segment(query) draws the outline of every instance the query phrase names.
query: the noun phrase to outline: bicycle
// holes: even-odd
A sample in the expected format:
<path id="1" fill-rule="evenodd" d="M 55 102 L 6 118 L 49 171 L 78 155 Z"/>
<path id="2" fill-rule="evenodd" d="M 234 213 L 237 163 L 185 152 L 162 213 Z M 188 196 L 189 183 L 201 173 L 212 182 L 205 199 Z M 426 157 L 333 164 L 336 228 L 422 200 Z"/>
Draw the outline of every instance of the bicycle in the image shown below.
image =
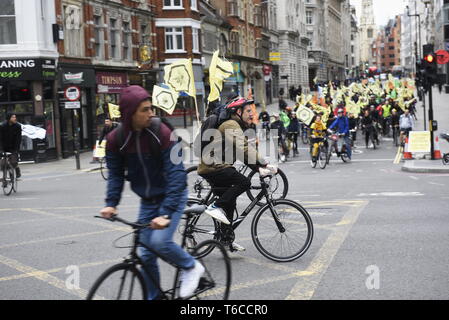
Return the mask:
<path id="1" fill-rule="evenodd" d="M 18 184 L 17 180 L 15 176 L 15 170 L 11 164 L 10 159 L 12 153 L 6 152 L 2 152 L 4 153 L 0 153 L 0 166 L 3 174 L 2 177 L 2 185 L 3 193 L 7 196 L 12 195 L 10 194 L 14 191 L 16 193 L 18 189 Z"/>
<path id="2" fill-rule="evenodd" d="M 229 226 L 221 223 L 204 213 L 197 216 L 184 226 L 184 230 L 187 234 L 187 242 L 190 247 L 194 247 L 204 239 L 213 239 L 230 248 L 235 238 L 235 231 L 261 200 L 266 198 L 266 204 L 258 209 L 253 218 L 251 226 L 251 237 L 256 248 L 264 257 L 277 262 L 290 262 L 298 259 L 306 253 L 312 243 L 314 231 L 312 220 L 306 209 L 296 202 L 285 199 L 272 199 L 268 190 L 269 186 L 268 177 L 260 177 L 261 191 L 243 212 L 239 215 L 236 208 L 236 217 Z M 215 202 L 219 198 L 216 194 L 226 190 L 226 188 L 212 188 L 204 199 L 189 199 L 188 204 L 209 205 Z M 213 251 L 214 247 L 204 247 L 204 251 L 198 251 L 198 257 L 205 257 Z M 282 239 L 288 242 L 281 244 Z"/>
<path id="3" fill-rule="evenodd" d="M 108 170 L 106 161 L 106 157 L 101 157 L 100 159 L 99 157 L 100 168 L 100 172 L 103 179 L 107 181 L 108 179 Z"/>
<path id="4" fill-rule="evenodd" d="M 328 162 L 327 163 L 328 151 L 328 144 L 327 140 L 324 140 L 327 138 L 323 138 L 320 142 L 316 143 L 312 146 L 311 153 L 311 164 L 312 168 L 316 169 L 316 167 L 318 163 L 320 167 L 323 171 L 327 166 Z M 313 150 L 317 145 L 318 153 L 317 151 L 317 156 L 313 157 Z"/>
<path id="5" fill-rule="evenodd" d="M 329 164 L 332 156 L 332 153 L 334 150 L 337 155 L 337 157 L 340 157 L 344 163 L 347 163 L 351 161 L 349 157 L 345 141 L 345 134 L 336 133 L 332 133 L 329 138 L 331 142 L 330 146 L 328 149 L 327 160 L 327 164 Z"/>
<path id="6" fill-rule="evenodd" d="M 119 300 L 123 297 L 132 300 L 134 294 L 138 299 L 147 300 L 147 289 L 142 272 L 146 269 L 136 251 L 140 247 L 144 247 L 169 264 L 176 269 L 173 285 L 170 289 L 164 291 L 153 277 L 152 272 L 147 272 L 149 279 L 157 287 L 160 292 L 159 300 L 169 300 L 182 299 L 179 297 L 180 279 L 180 268 L 172 264 L 167 261 L 157 253 L 149 248 L 139 240 L 139 236 L 142 229 L 147 228 L 148 226 L 130 222 L 115 216 L 110 219 L 96 216 L 96 218 L 104 219 L 112 222 L 116 221 L 131 227 L 133 236 L 132 246 L 126 247 L 131 249 L 128 257 L 124 259 L 122 263 L 117 264 L 111 267 L 101 274 L 90 289 L 86 298 L 87 300 L 112 298 L 110 299 Z M 199 299 L 226 300 L 229 298 L 231 282 L 231 263 L 225 249 L 218 241 L 210 240 L 198 244 L 195 248 L 190 248 L 192 256 L 197 257 L 197 252 L 202 250 L 203 247 L 213 247 L 221 255 L 221 259 L 211 259 L 206 263 L 204 259 L 198 258 L 205 269 L 205 273 L 201 279 L 198 287 L 192 296 L 185 299 Z M 196 206 L 186 209 L 184 212 L 187 222 L 196 216 L 204 212 L 205 206 Z M 186 247 L 186 239 L 187 233 L 184 232 L 182 236 L 182 247 Z M 118 292 L 112 290 L 118 286 Z M 127 283 L 128 274 L 130 279 Z M 121 237 L 113 243 L 123 238 Z"/>
<path id="7" fill-rule="evenodd" d="M 207 180 L 200 176 L 197 172 L 198 166 L 192 166 L 186 170 L 188 181 L 189 189 L 197 199 L 201 199 L 211 192 L 211 187 Z M 289 185 L 287 177 L 283 171 L 278 168 L 278 172 L 270 181 L 270 191 L 272 196 L 275 200 L 280 199 L 285 199 L 289 190 Z M 237 168 L 238 172 L 246 176 L 251 182 L 251 188 L 246 193 L 249 199 L 252 201 L 256 198 L 255 190 L 260 190 L 261 188 L 258 184 L 257 176 L 260 172 L 251 170 L 247 165 L 243 164 Z M 266 204 L 266 202 L 260 201 L 257 206 L 262 206 Z M 247 175 L 248 170 L 250 170 L 249 174 Z"/>
<path id="8" fill-rule="evenodd" d="M 307 145 L 310 144 L 310 131 L 309 127 L 308 127 L 303 123 L 301 123 L 301 137 L 303 144 Z"/>

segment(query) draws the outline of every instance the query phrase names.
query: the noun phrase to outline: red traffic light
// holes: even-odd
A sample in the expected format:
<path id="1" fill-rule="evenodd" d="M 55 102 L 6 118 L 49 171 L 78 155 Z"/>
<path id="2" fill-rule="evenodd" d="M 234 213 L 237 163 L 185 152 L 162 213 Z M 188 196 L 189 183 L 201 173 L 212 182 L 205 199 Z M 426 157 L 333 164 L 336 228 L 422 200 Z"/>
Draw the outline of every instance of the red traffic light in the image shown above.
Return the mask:
<path id="1" fill-rule="evenodd" d="M 425 56 L 424 60 L 429 63 L 433 63 L 435 60 L 435 58 L 433 54 L 427 54 L 429 55 Z"/>

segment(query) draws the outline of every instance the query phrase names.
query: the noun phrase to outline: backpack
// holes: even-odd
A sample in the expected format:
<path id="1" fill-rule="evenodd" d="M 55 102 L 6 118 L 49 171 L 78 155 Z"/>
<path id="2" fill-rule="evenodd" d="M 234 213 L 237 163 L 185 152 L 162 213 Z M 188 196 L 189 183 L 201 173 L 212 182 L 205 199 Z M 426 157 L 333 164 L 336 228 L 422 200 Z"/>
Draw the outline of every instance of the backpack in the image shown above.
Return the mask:
<path id="1" fill-rule="evenodd" d="M 201 159 L 204 148 L 208 145 L 214 141 L 212 136 L 209 141 L 203 141 L 202 137 L 205 131 L 209 129 L 218 129 L 221 124 L 226 121 L 230 119 L 231 113 L 226 109 L 224 105 L 219 105 L 213 112 L 212 114 L 207 117 L 205 121 L 202 123 L 200 131 L 196 137 L 194 141 L 194 155 Z"/>
<path id="2" fill-rule="evenodd" d="M 161 158 L 161 149 L 160 132 L 160 128 L 162 123 L 166 125 L 173 132 L 175 129 L 171 123 L 165 118 L 154 117 L 151 122 L 149 129 L 152 133 L 151 138 L 150 149 L 150 153 L 157 158 Z M 125 139 L 123 125 L 120 123 L 114 131 L 116 131 L 116 136 L 118 140 L 118 144 L 120 149 L 120 153 L 124 154 L 121 150 L 125 143 Z M 183 140 L 178 136 L 178 142 L 181 142 Z"/>

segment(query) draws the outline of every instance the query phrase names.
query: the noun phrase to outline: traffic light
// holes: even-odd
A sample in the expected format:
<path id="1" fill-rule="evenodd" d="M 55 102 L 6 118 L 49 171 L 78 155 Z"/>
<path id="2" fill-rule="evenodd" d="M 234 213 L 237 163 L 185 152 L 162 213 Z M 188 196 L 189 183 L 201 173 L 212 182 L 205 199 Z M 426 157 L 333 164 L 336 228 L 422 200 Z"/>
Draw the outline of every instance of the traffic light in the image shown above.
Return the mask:
<path id="1" fill-rule="evenodd" d="M 425 70 L 425 81 L 427 82 L 427 86 L 431 86 L 437 82 L 438 74 L 437 57 L 435 53 L 429 53 L 425 55 L 423 60 L 422 61 L 423 66 Z"/>

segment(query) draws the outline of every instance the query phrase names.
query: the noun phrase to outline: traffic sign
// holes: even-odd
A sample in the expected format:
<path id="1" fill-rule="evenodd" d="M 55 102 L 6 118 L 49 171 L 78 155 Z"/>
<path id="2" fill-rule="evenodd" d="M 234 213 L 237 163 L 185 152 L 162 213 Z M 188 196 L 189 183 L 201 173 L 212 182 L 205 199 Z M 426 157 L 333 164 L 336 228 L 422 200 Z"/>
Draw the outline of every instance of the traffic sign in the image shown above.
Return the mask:
<path id="1" fill-rule="evenodd" d="M 80 109 L 81 107 L 81 103 L 78 101 L 74 101 L 72 102 L 65 102 L 65 109 Z"/>
<path id="2" fill-rule="evenodd" d="M 449 53 L 445 50 L 439 50 L 436 52 L 437 58 L 437 63 L 443 65 L 443 64 L 447 64 L 449 61 Z"/>
<path id="3" fill-rule="evenodd" d="M 70 101 L 77 101 L 79 100 L 81 96 L 81 92 L 78 86 L 70 86 L 65 89 L 64 94 L 65 98 Z"/>

